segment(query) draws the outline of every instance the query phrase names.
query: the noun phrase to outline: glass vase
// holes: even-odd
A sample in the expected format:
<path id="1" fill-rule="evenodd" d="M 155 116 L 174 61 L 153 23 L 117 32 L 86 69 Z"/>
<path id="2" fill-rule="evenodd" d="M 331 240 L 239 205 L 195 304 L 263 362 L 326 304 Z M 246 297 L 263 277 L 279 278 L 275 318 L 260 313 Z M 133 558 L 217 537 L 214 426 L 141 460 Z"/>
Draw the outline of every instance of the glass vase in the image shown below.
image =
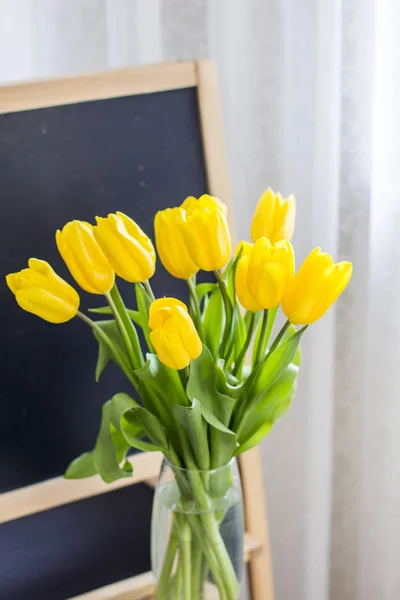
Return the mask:
<path id="1" fill-rule="evenodd" d="M 243 569 L 243 544 L 244 536 L 242 496 L 240 478 L 235 458 L 228 465 L 209 471 L 183 469 L 175 466 L 164 459 L 154 497 L 151 532 L 151 550 L 152 568 L 157 584 L 157 600 L 238 600 Z"/>

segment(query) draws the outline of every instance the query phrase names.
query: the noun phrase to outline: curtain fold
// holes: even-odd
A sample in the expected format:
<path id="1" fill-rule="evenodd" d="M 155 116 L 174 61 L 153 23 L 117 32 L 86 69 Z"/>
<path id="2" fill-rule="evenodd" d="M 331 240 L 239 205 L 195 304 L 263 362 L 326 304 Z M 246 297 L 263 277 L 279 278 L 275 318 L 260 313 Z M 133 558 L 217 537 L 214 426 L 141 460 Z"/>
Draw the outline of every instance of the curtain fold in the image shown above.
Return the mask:
<path id="1" fill-rule="evenodd" d="M 298 217 L 294 242 L 298 263 L 317 243 L 340 259 L 350 259 L 355 263 L 354 279 L 337 307 L 312 328 L 304 345 L 304 359 L 298 395 L 290 412 L 275 428 L 262 446 L 276 592 L 278 600 L 398 600 L 400 587 L 400 575 L 397 564 L 400 553 L 400 450 L 397 366 L 400 362 L 399 257 L 396 241 L 400 223 L 400 143 L 397 133 L 400 123 L 400 44 L 397 31 L 400 18 L 399 0 L 191 0 L 82 0 L 74 3 L 57 0 L 0 0 L 0 81 L 4 83 L 94 71 L 137 64 L 213 56 L 218 62 L 229 163 L 239 237 L 247 239 L 254 206 L 266 186 L 297 195 Z"/>

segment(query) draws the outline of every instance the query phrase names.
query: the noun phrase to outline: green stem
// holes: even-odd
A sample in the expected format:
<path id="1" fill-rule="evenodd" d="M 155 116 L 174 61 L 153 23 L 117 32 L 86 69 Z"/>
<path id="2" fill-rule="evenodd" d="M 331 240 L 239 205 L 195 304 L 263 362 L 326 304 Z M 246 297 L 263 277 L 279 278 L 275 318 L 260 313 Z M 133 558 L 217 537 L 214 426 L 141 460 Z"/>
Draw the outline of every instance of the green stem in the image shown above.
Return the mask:
<path id="1" fill-rule="evenodd" d="M 259 337 L 255 355 L 254 366 L 257 366 L 260 361 L 262 357 L 264 341 L 268 323 L 268 309 L 265 309 L 263 313 L 261 329 L 260 335 Z"/>
<path id="2" fill-rule="evenodd" d="M 196 540 L 192 539 L 191 558 L 192 556 L 192 567 L 191 590 L 191 598 L 196 600 L 201 598 L 201 594 L 203 586 L 204 580 L 204 575 L 202 578 L 202 551 L 198 544 Z"/>
<path id="3" fill-rule="evenodd" d="M 139 368 L 144 365 L 144 361 L 136 329 L 131 320 L 115 283 L 111 291 L 105 295 L 109 303 L 124 341 L 131 362 L 134 370 Z"/>
<path id="4" fill-rule="evenodd" d="M 263 358 L 266 354 L 266 352 L 271 335 L 279 306 L 274 307 L 268 310 L 268 314 L 267 327 L 264 335 L 264 339 L 262 341 L 262 346 L 261 355 Z M 255 365 L 255 356 L 254 354 L 252 364 L 254 368 Z"/>
<path id="5" fill-rule="evenodd" d="M 177 535 L 175 530 L 176 526 L 174 521 L 173 521 L 170 535 L 162 569 L 158 582 L 157 587 L 157 600 L 164 600 L 167 596 L 167 592 L 169 585 L 172 570 L 175 558 L 179 543 L 179 539 Z M 175 520 L 175 514 L 174 517 Z"/>
<path id="6" fill-rule="evenodd" d="M 236 361 L 235 360 L 235 365 L 233 371 L 233 375 L 236 376 L 241 370 L 244 361 L 246 356 L 247 351 L 250 345 L 254 330 L 255 326 L 256 318 L 256 313 L 252 313 L 251 316 L 246 339 L 243 347 Z"/>
<path id="7" fill-rule="evenodd" d="M 179 556 L 178 557 L 177 568 L 174 577 L 172 587 L 172 600 L 181 600 L 182 582 L 182 563 Z M 166 596 L 160 596 L 159 600 L 165 600 Z"/>
<path id="8" fill-rule="evenodd" d="M 215 549 L 215 559 L 218 565 L 217 570 L 220 572 L 223 585 L 221 589 L 225 591 L 227 600 L 237 600 L 238 585 L 235 573 L 228 553 L 220 533 L 216 517 L 212 512 L 212 504 L 203 483 L 202 475 L 199 471 L 193 455 L 193 453 L 185 434 L 182 431 L 181 438 L 189 480 L 193 491 L 193 496 L 203 513 L 199 515 L 201 534 L 197 536 L 205 554 L 209 544 L 213 552 Z M 216 566 L 214 562 L 214 567 L 209 563 L 215 579 L 215 571 Z M 204 540 L 204 531 L 208 540 Z"/>
<path id="9" fill-rule="evenodd" d="M 219 564 L 222 577 L 225 585 L 228 600 L 237 600 L 238 584 L 233 566 L 220 532 L 218 524 L 215 515 L 212 513 L 203 513 L 200 517 L 204 528 L 208 537 L 212 548 L 215 549 L 217 559 Z"/>
<path id="10" fill-rule="evenodd" d="M 286 331 L 290 325 L 290 321 L 288 320 L 287 320 L 279 332 L 272 345 L 271 345 L 268 355 L 272 354 L 275 349 L 277 348 L 283 337 Z"/>
<path id="11" fill-rule="evenodd" d="M 183 388 L 186 395 L 186 390 L 188 378 L 189 376 L 189 371 L 188 367 L 184 367 L 186 368 L 177 371 Z"/>
<path id="12" fill-rule="evenodd" d="M 209 567 L 207 562 L 204 556 L 202 554 L 201 556 L 201 560 L 199 578 L 200 585 L 199 590 L 199 596 L 200 600 L 204 600 L 205 586 L 206 584 Z"/>
<path id="13" fill-rule="evenodd" d="M 96 332 L 98 336 L 102 341 L 108 348 L 115 361 L 130 381 L 135 388 L 137 388 L 136 381 L 131 372 L 131 368 L 129 364 L 126 359 L 126 356 L 115 346 L 111 340 L 98 325 L 97 323 L 93 321 L 83 313 L 78 310 L 77 316 L 86 323 Z"/>
<path id="14" fill-rule="evenodd" d="M 186 280 L 189 290 L 190 295 L 193 305 L 196 317 L 196 324 L 198 332 L 200 337 L 203 342 L 205 341 L 200 305 L 198 299 L 194 282 L 192 278 Z"/>
<path id="15" fill-rule="evenodd" d="M 150 282 L 147 279 L 146 281 L 142 282 L 152 302 L 155 301 L 155 296 L 152 289 Z"/>
<path id="16" fill-rule="evenodd" d="M 204 534 L 203 525 L 201 524 L 199 515 L 188 515 L 187 517 L 195 534 L 199 544 L 201 545 L 202 550 L 220 594 L 220 600 L 237 600 L 237 596 L 228 596 L 227 594 L 225 582 L 223 580 L 219 563 L 215 555 L 215 549 L 218 553 L 218 549 L 212 548 L 208 539 L 204 539 Z"/>
<path id="17" fill-rule="evenodd" d="M 222 296 L 225 310 L 226 319 L 224 333 L 220 348 L 220 354 L 223 359 L 225 356 L 231 332 L 233 310 L 229 296 L 227 290 L 226 285 L 221 276 L 219 271 L 215 270 L 214 273 L 215 276 L 221 291 Z"/>
<path id="18" fill-rule="evenodd" d="M 180 531 L 180 545 L 182 560 L 183 595 L 183 600 L 192 600 L 191 591 L 191 529 L 185 515 L 181 515 L 182 523 Z"/>

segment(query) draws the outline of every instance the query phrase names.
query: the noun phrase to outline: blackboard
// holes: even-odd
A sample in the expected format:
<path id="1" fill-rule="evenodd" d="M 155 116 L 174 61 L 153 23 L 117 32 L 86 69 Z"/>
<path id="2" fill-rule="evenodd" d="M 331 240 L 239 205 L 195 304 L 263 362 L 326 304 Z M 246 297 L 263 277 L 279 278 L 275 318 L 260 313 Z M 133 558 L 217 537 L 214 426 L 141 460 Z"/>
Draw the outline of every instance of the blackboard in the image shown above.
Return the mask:
<path id="1" fill-rule="evenodd" d="M 0 221 L 0 352 L 1 360 L 0 409 L 0 493 L 61 475 L 72 458 L 93 447 L 99 423 L 101 405 L 117 391 L 131 391 L 122 374 L 112 365 L 107 368 L 98 384 L 94 380 L 96 344 L 89 329 L 77 319 L 63 325 L 51 325 L 19 309 L 4 280 L 5 274 L 23 269 L 31 256 L 48 260 L 61 276 L 74 283 L 57 252 L 54 238 L 55 230 L 73 218 L 94 222 L 94 216 L 120 210 L 130 215 L 153 237 L 153 219 L 157 210 L 179 204 L 188 195 L 198 196 L 208 190 L 196 90 L 191 87 L 153 93 L 111 98 L 0 114 L 0 180 L 2 200 L 2 217 Z M 140 484 L 26 517 L 0 525 L 0 597 L 10 600 L 61 600 L 149 569 L 149 523 L 151 507 L 151 489 Z M 186 284 L 170 277 L 159 264 L 152 282 L 156 295 L 172 294 L 186 300 Z M 91 296 L 80 290 L 82 309 L 105 304 L 100 296 Z M 134 302 L 133 286 L 121 282 L 120 288 L 128 305 Z"/>

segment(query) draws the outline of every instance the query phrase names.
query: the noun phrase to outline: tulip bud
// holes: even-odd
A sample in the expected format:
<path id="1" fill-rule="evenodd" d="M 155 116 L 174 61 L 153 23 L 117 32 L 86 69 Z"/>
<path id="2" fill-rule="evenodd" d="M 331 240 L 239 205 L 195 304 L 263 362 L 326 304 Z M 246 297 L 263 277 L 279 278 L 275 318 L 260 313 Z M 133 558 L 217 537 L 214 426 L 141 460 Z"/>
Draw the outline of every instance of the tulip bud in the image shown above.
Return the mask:
<path id="1" fill-rule="evenodd" d="M 155 349 L 160 361 L 167 366 L 174 369 L 180 370 L 189 365 L 190 361 L 198 358 L 202 351 L 202 344 L 196 329 L 185 304 L 174 298 L 162 298 L 156 300 L 151 304 L 149 314 L 150 339 Z"/>
<path id="2" fill-rule="evenodd" d="M 286 288 L 282 303 L 282 309 L 289 320 L 293 325 L 301 324 L 305 325 L 313 323 L 323 316 L 324 314 L 344 290 L 350 281 L 352 273 L 352 264 L 348 262 L 341 262 L 334 264 L 330 255 L 322 252 L 320 248 L 315 248 L 307 257 L 296 274 Z"/>
<path id="3" fill-rule="evenodd" d="M 71 320 L 77 313 L 80 302 L 79 296 L 75 289 L 55 273 L 51 266 L 46 262 L 32 257 L 28 262 L 28 267 L 16 273 L 12 273 L 6 276 L 7 285 L 14 294 L 18 305 L 24 310 L 52 323 L 61 323 Z"/>
<path id="4" fill-rule="evenodd" d="M 75 220 L 66 224 L 63 229 L 56 232 L 56 241 L 59 252 L 67 266 L 71 274 L 82 289 L 90 293 L 97 294 L 104 294 L 110 291 L 114 284 L 115 275 L 103 252 L 93 236 L 93 225 L 82 221 Z"/>
<path id="5" fill-rule="evenodd" d="M 274 193 L 269 187 L 261 196 L 254 213 L 251 228 L 251 236 L 254 243 L 261 237 L 266 237 L 273 243 L 283 240 L 290 240 L 293 235 L 295 223 L 295 215 L 296 207 L 295 198 L 292 194 L 283 200 L 279 193 Z"/>
<path id="6" fill-rule="evenodd" d="M 109 214 L 107 218 L 96 217 L 96 225 L 93 229 L 94 236 L 104 253 L 113 269 L 119 277 L 133 283 L 145 281 L 152 277 L 155 271 L 156 256 L 152 241 L 135 222 L 123 213 L 119 212 L 115 214 Z"/>
<path id="7" fill-rule="evenodd" d="M 181 230 L 185 241 L 186 247 L 193 261 L 200 270 L 211 271 L 222 268 L 229 260 L 231 253 L 231 241 L 228 226 L 224 214 L 218 209 L 214 208 L 212 209 L 200 206 L 187 208 L 185 219 L 181 225 Z"/>
<path id="8" fill-rule="evenodd" d="M 175 277 L 182 279 L 188 279 L 199 270 L 191 258 L 185 244 L 181 229 L 181 226 L 185 219 L 185 212 L 183 208 L 173 208 L 160 211 L 156 214 L 154 223 L 155 229 L 155 237 L 158 254 L 163 265 L 168 272 Z"/>
<path id="9" fill-rule="evenodd" d="M 207 208 L 211 210 L 217 209 L 221 211 L 226 218 L 227 212 L 227 207 L 225 203 L 221 202 L 218 198 L 205 194 L 197 199 L 192 196 L 187 197 L 184 201 L 181 206 L 187 213 L 187 214 L 191 214 L 196 208 Z"/>
<path id="10" fill-rule="evenodd" d="M 253 312 L 257 312 L 263 309 L 252 296 L 249 291 L 247 281 L 248 271 L 248 267 L 253 247 L 253 245 L 247 242 L 243 241 L 238 244 L 236 255 L 242 248 L 242 253 L 237 265 L 235 277 L 235 287 L 237 296 L 240 303 L 246 310 Z"/>
<path id="11" fill-rule="evenodd" d="M 294 266 L 294 258 L 293 249 L 289 241 L 282 241 L 272 244 L 268 239 L 263 237 L 256 242 L 248 255 L 247 274 L 247 291 L 254 300 L 256 304 L 263 309 L 275 308 L 281 301 L 286 287 L 288 283 L 293 276 Z M 242 258 L 246 259 L 246 255 Z"/>

